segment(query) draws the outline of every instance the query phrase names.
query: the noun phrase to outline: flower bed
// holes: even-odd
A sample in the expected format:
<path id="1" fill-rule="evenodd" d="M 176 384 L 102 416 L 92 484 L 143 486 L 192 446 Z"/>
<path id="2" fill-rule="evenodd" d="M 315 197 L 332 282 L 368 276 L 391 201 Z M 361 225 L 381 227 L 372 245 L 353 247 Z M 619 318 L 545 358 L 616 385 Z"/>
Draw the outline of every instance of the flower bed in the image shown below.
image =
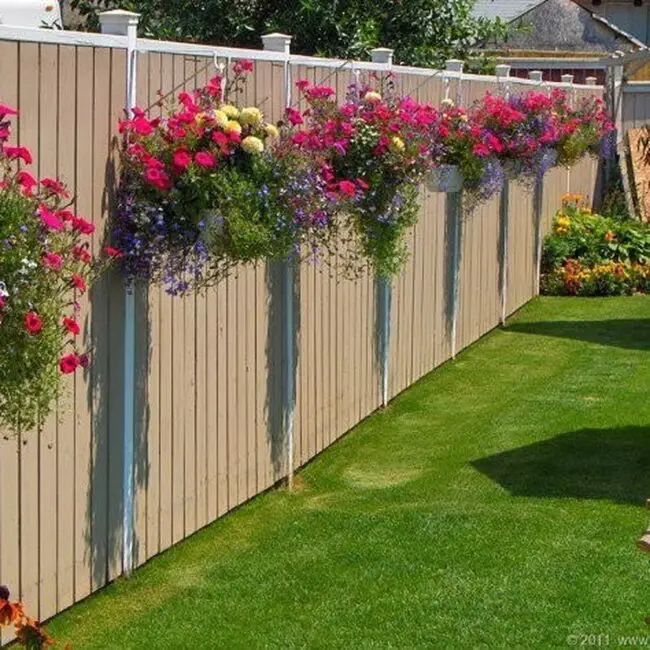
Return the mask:
<path id="1" fill-rule="evenodd" d="M 43 422 L 60 391 L 62 374 L 68 374 L 89 365 L 89 354 L 77 345 L 82 326 L 76 316 L 79 307 L 73 296 L 83 294 L 101 266 L 93 260 L 90 238 L 94 231 L 94 225 L 72 212 L 69 192 L 59 180 L 46 178 L 37 180 L 24 168 L 33 162 L 29 149 L 8 145 L 11 128 L 10 118 L 18 112 L 0 104 L 0 239 L 2 250 L 0 257 L 0 422 L 14 430 L 31 428 Z M 108 254 L 116 255 L 117 251 L 109 249 Z"/>
<path id="2" fill-rule="evenodd" d="M 585 207 L 579 195 L 567 195 L 554 221 L 552 233 L 545 239 L 542 262 L 541 288 L 543 293 L 554 295 L 581 295 L 585 296 L 624 295 L 641 292 L 646 294 L 650 288 L 650 228 L 641 222 L 633 221 L 621 221 L 595 214 Z"/>

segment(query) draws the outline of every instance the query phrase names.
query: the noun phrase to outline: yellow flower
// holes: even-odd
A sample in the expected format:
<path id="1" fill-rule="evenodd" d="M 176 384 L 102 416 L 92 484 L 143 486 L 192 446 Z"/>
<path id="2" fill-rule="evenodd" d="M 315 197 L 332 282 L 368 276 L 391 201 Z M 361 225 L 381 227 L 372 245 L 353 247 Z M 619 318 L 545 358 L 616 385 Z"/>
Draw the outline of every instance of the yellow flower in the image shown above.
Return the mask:
<path id="1" fill-rule="evenodd" d="M 199 124 L 205 120 L 207 116 L 205 112 L 200 112 L 195 115 L 195 122 Z"/>
<path id="2" fill-rule="evenodd" d="M 237 118 L 240 114 L 238 109 L 232 105 L 228 104 L 221 106 L 220 110 L 229 118 Z"/>
<path id="3" fill-rule="evenodd" d="M 247 136 L 241 143 L 242 149 L 248 153 L 262 153 L 264 150 L 264 145 L 261 139 L 254 136 Z"/>
<path id="4" fill-rule="evenodd" d="M 231 120 L 226 123 L 224 127 L 224 131 L 229 134 L 234 133 L 241 134 L 242 128 L 240 124 L 237 121 Z"/>
<path id="5" fill-rule="evenodd" d="M 446 98 L 441 101 L 441 106 L 447 108 L 449 108 L 454 106 L 454 102 L 451 98 Z"/>
<path id="6" fill-rule="evenodd" d="M 272 124 L 268 124 L 264 127 L 266 134 L 270 137 L 278 137 L 279 133 L 279 132 L 276 126 Z"/>
<path id="7" fill-rule="evenodd" d="M 228 122 L 228 117 L 224 112 L 220 110 L 216 110 L 214 116 L 215 122 L 216 122 L 218 126 L 222 128 L 225 127 Z"/>
<path id="8" fill-rule="evenodd" d="M 468 122 L 468 116 L 466 115 L 461 115 L 459 118 L 460 121 L 463 122 Z"/>
<path id="9" fill-rule="evenodd" d="M 259 108 L 255 107 L 247 107 L 242 109 L 239 119 L 241 124 L 255 126 L 261 123 L 263 117 L 261 112 Z"/>
<path id="10" fill-rule="evenodd" d="M 368 91 L 364 96 L 364 100 L 374 103 L 380 102 L 382 98 L 380 94 L 380 93 L 373 91 Z"/>
<path id="11" fill-rule="evenodd" d="M 396 136 L 395 136 L 391 138 L 390 145 L 391 149 L 398 152 L 404 151 L 405 147 L 405 143 L 404 142 L 400 137 Z"/>

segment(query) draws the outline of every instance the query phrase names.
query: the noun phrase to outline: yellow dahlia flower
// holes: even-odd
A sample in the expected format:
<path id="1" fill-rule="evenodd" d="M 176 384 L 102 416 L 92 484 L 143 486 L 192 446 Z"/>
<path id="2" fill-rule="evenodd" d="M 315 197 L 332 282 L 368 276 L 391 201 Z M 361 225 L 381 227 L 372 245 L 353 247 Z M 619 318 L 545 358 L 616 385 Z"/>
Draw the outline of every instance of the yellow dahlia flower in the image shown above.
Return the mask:
<path id="1" fill-rule="evenodd" d="M 229 118 L 237 118 L 240 113 L 236 107 L 232 105 L 228 104 L 221 106 L 220 110 Z"/>
<path id="2" fill-rule="evenodd" d="M 248 136 L 242 140 L 241 145 L 244 150 L 248 153 L 262 153 L 264 150 L 264 145 L 261 139 L 254 136 Z"/>
<path id="3" fill-rule="evenodd" d="M 214 118 L 218 126 L 222 128 L 225 127 L 228 122 L 228 117 L 224 112 L 220 110 L 216 110 L 214 116 Z"/>
<path id="4" fill-rule="evenodd" d="M 224 127 L 224 131 L 229 134 L 234 133 L 241 134 L 242 128 L 240 124 L 236 121 L 230 119 Z"/>
<path id="5" fill-rule="evenodd" d="M 255 107 L 247 107 L 242 109 L 239 117 L 239 121 L 244 125 L 248 125 L 255 126 L 261 123 L 263 117 L 261 112 L 259 108 Z"/>
<path id="6" fill-rule="evenodd" d="M 404 142 L 400 137 L 396 136 L 395 136 L 393 137 L 392 137 L 390 142 L 390 146 L 394 151 L 398 151 L 399 152 L 404 151 L 405 147 L 405 143 Z"/>
<path id="7" fill-rule="evenodd" d="M 271 124 L 267 124 L 265 127 L 265 131 L 268 136 L 271 137 L 278 137 L 279 135 L 279 131 L 275 125 Z"/>

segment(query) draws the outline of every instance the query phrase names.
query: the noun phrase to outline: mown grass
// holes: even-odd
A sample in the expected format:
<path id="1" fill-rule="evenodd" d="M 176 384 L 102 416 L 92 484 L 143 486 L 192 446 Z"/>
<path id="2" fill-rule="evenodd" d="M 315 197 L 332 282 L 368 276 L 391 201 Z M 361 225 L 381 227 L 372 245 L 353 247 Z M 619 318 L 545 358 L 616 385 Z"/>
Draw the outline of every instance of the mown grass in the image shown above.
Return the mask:
<path id="1" fill-rule="evenodd" d="M 609 635 L 609 644 L 616 645 L 618 635 L 649 635 L 649 559 L 634 548 L 648 517 L 642 508 L 650 489 L 650 297 L 617 299 L 539 299 L 520 312 L 505 329 L 494 332 L 397 398 L 387 410 L 370 418 L 299 473 L 300 490 L 269 492 L 149 563 L 128 580 L 121 580 L 50 622 L 48 629 L 61 643 L 77 648 L 496 648 L 551 648 L 575 644 L 575 635 Z"/>

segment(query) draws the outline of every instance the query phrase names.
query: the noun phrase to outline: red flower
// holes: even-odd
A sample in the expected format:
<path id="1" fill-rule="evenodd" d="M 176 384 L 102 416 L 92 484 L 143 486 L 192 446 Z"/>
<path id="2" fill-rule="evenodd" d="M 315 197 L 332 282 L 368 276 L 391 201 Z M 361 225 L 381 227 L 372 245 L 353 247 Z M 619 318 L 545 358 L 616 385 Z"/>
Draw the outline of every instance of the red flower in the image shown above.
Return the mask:
<path id="1" fill-rule="evenodd" d="M 338 188 L 341 193 L 351 198 L 355 196 L 357 188 L 355 184 L 351 181 L 343 180 L 338 183 Z"/>
<path id="2" fill-rule="evenodd" d="M 75 230 L 83 234 L 87 235 L 91 235 L 95 230 L 95 226 L 90 222 L 80 217 L 76 217 L 72 219 L 72 225 Z"/>
<path id="3" fill-rule="evenodd" d="M 26 171 L 21 171 L 17 176 L 17 182 L 23 190 L 25 194 L 30 195 L 33 189 L 38 183 L 34 177 L 30 173 Z"/>
<path id="4" fill-rule="evenodd" d="M 174 152 L 173 157 L 173 162 L 174 166 L 181 170 L 186 169 L 188 165 L 192 162 L 191 154 L 185 149 L 179 149 Z"/>
<path id="5" fill-rule="evenodd" d="M 63 267 L 63 260 L 62 256 L 57 253 L 51 252 L 47 252 L 43 255 L 42 262 L 43 266 L 51 269 L 56 271 L 60 271 Z"/>
<path id="6" fill-rule="evenodd" d="M 77 245 L 72 249 L 72 253 L 75 258 L 76 259 L 84 263 L 87 263 L 91 261 L 92 257 L 85 246 L 81 246 Z"/>
<path id="7" fill-rule="evenodd" d="M 195 154 L 195 160 L 196 164 L 203 167 L 208 168 L 214 167 L 216 163 L 214 156 L 208 152 L 202 151 Z"/>
<path id="8" fill-rule="evenodd" d="M 63 317 L 63 326 L 67 332 L 75 336 L 79 335 L 80 331 L 80 327 L 78 322 L 74 318 L 70 317 Z"/>
<path id="9" fill-rule="evenodd" d="M 61 181 L 54 179 L 49 178 L 41 179 L 41 186 L 43 187 L 51 193 L 64 198 L 70 196 L 65 186 Z"/>
<path id="10" fill-rule="evenodd" d="M 233 72 L 237 75 L 247 74 L 253 72 L 253 64 L 251 60 L 244 59 L 234 63 L 233 68 Z"/>
<path id="11" fill-rule="evenodd" d="M 116 259 L 122 257 L 123 257 L 123 252 L 120 250 L 116 248 L 109 246 L 105 248 L 105 252 L 110 258 L 114 258 Z"/>
<path id="12" fill-rule="evenodd" d="M 74 353 L 70 353 L 61 357 L 59 361 L 59 366 L 61 373 L 66 374 L 70 374 L 75 372 L 80 365 L 80 360 L 78 355 Z"/>
<path id="13" fill-rule="evenodd" d="M 169 177 L 165 172 L 158 169 L 154 167 L 149 167 L 145 173 L 145 177 L 148 182 L 152 185 L 158 189 L 163 190 L 169 189 L 171 186 L 171 181 Z"/>
<path id="14" fill-rule="evenodd" d="M 30 335 L 35 335 L 41 332 L 43 327 L 43 324 L 41 319 L 36 312 L 30 311 L 25 317 L 24 322 L 24 326 L 27 331 Z"/>
<path id="15" fill-rule="evenodd" d="M 8 146 L 4 148 L 5 155 L 11 160 L 21 159 L 25 164 L 31 164 L 33 161 L 30 151 L 26 147 L 14 146 Z"/>
<path id="16" fill-rule="evenodd" d="M 0 104 L 0 117 L 10 116 L 14 115 L 18 115 L 18 111 L 4 104 Z"/>
<path id="17" fill-rule="evenodd" d="M 40 218 L 42 223 L 46 228 L 50 230 L 59 231 L 63 229 L 63 223 L 48 207 L 44 205 L 40 205 L 37 212 Z"/>
<path id="18" fill-rule="evenodd" d="M 76 289 L 83 293 L 86 291 L 87 287 L 85 280 L 81 276 L 77 274 L 73 274 L 71 280 L 72 286 Z"/>

